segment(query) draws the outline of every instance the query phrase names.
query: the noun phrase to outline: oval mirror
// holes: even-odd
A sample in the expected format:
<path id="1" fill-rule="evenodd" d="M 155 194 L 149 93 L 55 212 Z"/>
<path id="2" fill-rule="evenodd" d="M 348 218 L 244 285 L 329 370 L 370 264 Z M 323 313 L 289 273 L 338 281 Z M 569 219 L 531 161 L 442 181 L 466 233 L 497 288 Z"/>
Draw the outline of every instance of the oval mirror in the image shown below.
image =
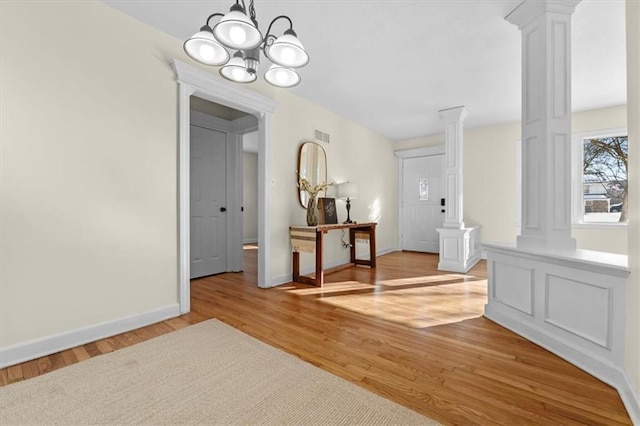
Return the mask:
<path id="1" fill-rule="evenodd" d="M 310 185 L 314 186 L 322 183 L 326 183 L 327 177 L 327 173 L 326 154 L 323 148 L 319 144 L 312 142 L 305 142 L 300 147 L 298 157 L 298 167 L 299 179 L 306 178 Z M 304 191 L 299 189 L 299 200 L 302 206 L 306 209 L 308 202 L 308 194 Z"/>

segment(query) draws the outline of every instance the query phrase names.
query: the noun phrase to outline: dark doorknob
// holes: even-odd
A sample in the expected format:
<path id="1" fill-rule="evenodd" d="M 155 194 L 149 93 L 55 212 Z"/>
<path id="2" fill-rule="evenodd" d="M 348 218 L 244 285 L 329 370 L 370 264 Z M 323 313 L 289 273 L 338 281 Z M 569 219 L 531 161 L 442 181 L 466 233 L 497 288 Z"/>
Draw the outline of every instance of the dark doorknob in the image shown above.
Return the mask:
<path id="1" fill-rule="evenodd" d="M 226 207 L 221 207 L 220 210 L 222 212 L 226 212 L 227 208 L 226 210 Z"/>

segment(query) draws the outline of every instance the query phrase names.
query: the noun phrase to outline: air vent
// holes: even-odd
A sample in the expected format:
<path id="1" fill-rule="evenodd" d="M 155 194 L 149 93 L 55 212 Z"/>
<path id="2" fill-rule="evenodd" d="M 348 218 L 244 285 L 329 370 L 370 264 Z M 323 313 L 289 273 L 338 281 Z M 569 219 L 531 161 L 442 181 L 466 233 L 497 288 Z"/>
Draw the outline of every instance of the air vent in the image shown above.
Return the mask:
<path id="1" fill-rule="evenodd" d="M 326 143 L 330 143 L 330 135 L 327 133 L 322 132 L 321 130 L 315 129 L 314 132 L 314 139 L 317 141 Z"/>

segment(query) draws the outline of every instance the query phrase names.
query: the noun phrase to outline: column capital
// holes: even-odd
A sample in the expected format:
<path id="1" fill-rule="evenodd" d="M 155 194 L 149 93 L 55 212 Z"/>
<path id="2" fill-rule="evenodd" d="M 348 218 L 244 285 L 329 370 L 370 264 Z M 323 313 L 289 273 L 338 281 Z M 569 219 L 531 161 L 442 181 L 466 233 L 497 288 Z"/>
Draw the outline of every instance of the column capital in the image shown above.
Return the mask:
<path id="1" fill-rule="evenodd" d="M 583 0 L 526 0 L 517 7 L 505 17 L 505 20 L 517 26 L 522 30 L 524 28 L 537 18 L 547 13 L 556 13 L 569 15 L 573 14 L 575 7 Z"/>
<path id="2" fill-rule="evenodd" d="M 449 108 L 438 111 L 442 119 L 449 121 L 458 121 L 456 120 L 463 121 L 468 115 L 468 111 L 465 106 L 459 106 L 457 107 Z"/>

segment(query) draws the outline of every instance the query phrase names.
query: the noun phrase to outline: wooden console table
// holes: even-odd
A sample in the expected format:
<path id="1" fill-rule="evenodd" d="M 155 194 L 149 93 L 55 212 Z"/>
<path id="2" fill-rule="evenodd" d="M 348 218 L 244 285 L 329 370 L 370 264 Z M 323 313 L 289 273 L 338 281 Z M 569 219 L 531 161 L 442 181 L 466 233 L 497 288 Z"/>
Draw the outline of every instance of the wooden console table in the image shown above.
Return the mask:
<path id="1" fill-rule="evenodd" d="M 376 223 L 352 223 L 348 224 L 340 224 L 311 226 L 290 226 L 291 241 L 293 252 L 293 281 L 322 287 L 324 280 L 324 274 L 332 272 L 356 265 L 364 265 L 372 268 L 376 268 L 376 248 L 375 237 Z M 349 229 L 350 249 L 350 263 L 333 268 L 327 271 L 323 270 L 323 235 L 330 231 Z M 312 252 L 315 251 L 316 264 L 315 278 L 300 275 L 300 252 Z M 356 239 L 368 239 L 370 248 L 370 260 L 356 259 Z"/>

